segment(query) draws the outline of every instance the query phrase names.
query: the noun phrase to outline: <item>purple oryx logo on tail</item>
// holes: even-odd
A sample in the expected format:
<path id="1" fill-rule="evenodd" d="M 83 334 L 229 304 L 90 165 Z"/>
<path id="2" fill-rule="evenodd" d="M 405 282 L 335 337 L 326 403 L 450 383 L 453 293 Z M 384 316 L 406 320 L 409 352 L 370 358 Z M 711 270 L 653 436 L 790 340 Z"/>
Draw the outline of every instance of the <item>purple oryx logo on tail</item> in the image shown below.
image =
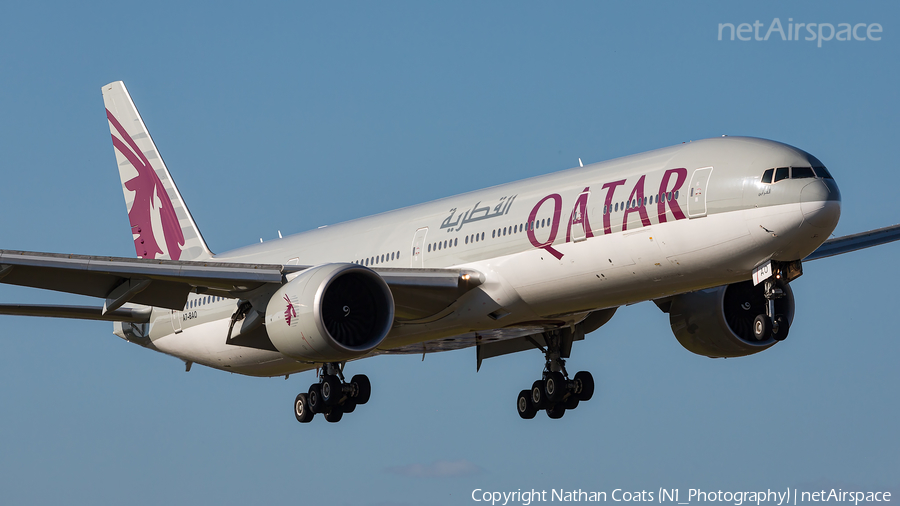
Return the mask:
<path id="1" fill-rule="evenodd" d="M 297 317 L 297 314 L 293 305 L 293 303 L 289 297 L 285 294 L 283 299 L 287 302 L 287 306 L 285 312 L 285 320 L 288 326 L 291 326 L 292 319 Z"/>
<path id="2" fill-rule="evenodd" d="M 181 253 L 181 248 L 186 243 L 174 209 L 165 188 L 148 160 L 132 138 L 107 108 L 107 116 L 109 121 L 120 135 L 122 140 L 112 135 L 113 146 L 128 160 L 137 172 L 137 176 L 124 183 L 125 188 L 135 193 L 134 200 L 128 213 L 133 234 L 138 235 L 135 239 L 135 247 L 138 258 L 156 258 L 157 254 L 167 254 L 172 260 L 179 260 Z M 161 226 L 165 245 L 167 252 L 163 252 L 153 230 L 154 217 Z"/>

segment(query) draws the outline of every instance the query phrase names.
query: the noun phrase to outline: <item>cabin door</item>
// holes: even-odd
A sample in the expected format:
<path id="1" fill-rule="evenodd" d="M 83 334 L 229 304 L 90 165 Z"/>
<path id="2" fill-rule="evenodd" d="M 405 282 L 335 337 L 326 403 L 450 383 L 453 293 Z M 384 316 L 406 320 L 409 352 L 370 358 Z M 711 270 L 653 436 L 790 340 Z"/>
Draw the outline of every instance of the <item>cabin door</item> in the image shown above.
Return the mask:
<path id="1" fill-rule="evenodd" d="M 695 170 L 691 178 L 688 199 L 688 214 L 689 218 L 696 218 L 706 216 L 707 212 L 707 204 L 708 184 L 713 167 L 700 168 Z"/>
<path id="2" fill-rule="evenodd" d="M 181 311 L 171 310 L 171 316 L 173 328 L 174 332 L 177 334 L 182 332 L 182 318 Z"/>
<path id="3" fill-rule="evenodd" d="M 428 230 L 427 226 L 416 230 L 412 244 L 411 267 L 416 268 L 424 268 L 424 258 L 425 238 Z"/>

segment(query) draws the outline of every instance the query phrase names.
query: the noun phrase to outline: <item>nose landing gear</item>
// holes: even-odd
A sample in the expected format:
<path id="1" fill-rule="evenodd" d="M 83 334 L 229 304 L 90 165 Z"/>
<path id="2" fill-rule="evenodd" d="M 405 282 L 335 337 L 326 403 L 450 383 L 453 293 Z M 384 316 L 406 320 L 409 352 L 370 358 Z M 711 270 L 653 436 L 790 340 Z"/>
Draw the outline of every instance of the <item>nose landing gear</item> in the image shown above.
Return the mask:
<path id="1" fill-rule="evenodd" d="M 517 411 L 522 419 L 533 419 L 538 410 L 545 410 L 549 417 L 555 419 L 561 418 L 567 410 L 575 409 L 581 401 L 587 401 L 592 398 L 594 391 L 594 381 L 591 373 L 581 370 L 570 379 L 565 367 L 563 355 L 568 356 L 572 342 L 558 331 L 543 333 L 546 348 L 529 338 L 534 346 L 541 350 L 545 356 L 545 366 L 541 379 L 534 382 L 530 390 L 522 390 L 517 397 Z"/>
<path id="2" fill-rule="evenodd" d="M 756 317 L 753 324 L 753 328 L 754 338 L 758 341 L 767 341 L 770 337 L 778 341 L 783 341 L 787 337 L 789 329 L 789 321 L 783 314 L 776 314 L 775 303 L 777 299 L 784 297 L 785 293 L 774 278 L 769 278 L 764 281 L 764 295 L 767 301 L 765 314 L 761 314 Z"/>
<path id="3" fill-rule="evenodd" d="M 334 423 L 340 421 L 345 413 L 350 413 L 354 411 L 357 405 L 366 404 L 370 398 L 371 390 L 371 383 L 366 375 L 354 375 L 349 382 L 345 382 L 341 363 L 326 363 L 318 382 L 311 385 L 307 393 L 301 393 L 297 395 L 294 405 L 295 417 L 299 423 L 309 423 L 317 413 L 322 413 L 326 421 Z"/>

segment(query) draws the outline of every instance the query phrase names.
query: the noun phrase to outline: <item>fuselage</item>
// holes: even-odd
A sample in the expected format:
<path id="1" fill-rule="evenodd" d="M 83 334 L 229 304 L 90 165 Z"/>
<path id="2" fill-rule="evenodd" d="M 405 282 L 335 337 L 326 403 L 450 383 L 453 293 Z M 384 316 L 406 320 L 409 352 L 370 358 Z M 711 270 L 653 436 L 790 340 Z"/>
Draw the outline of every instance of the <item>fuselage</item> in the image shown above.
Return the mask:
<path id="1" fill-rule="evenodd" d="M 593 311 L 746 280 L 753 268 L 768 260 L 798 261 L 813 252 L 833 231 L 840 216 L 840 192 L 820 161 L 806 152 L 781 143 L 754 138 L 724 137 L 702 140 L 506 184 L 314 230 L 216 255 L 212 261 L 310 265 L 338 262 L 358 263 L 375 269 L 396 267 L 467 268 L 483 273 L 485 281 L 442 312 L 428 318 L 398 322 L 375 353 L 437 351 L 471 346 L 479 339 L 503 339 L 577 323 Z M 234 372 L 260 376 L 283 375 L 316 367 L 290 359 L 274 351 L 227 345 L 224 338 L 237 301 L 192 294 L 184 311 L 154 309 L 150 331 L 151 347 L 183 359 Z M 770 182 L 763 182 L 769 168 Z"/>

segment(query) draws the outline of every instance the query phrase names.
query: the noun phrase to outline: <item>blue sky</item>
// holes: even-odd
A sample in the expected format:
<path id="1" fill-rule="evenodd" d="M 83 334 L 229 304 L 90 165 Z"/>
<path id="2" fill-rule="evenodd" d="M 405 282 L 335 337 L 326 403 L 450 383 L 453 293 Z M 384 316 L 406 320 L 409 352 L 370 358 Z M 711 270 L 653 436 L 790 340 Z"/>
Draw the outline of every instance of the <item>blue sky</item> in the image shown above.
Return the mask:
<path id="1" fill-rule="evenodd" d="M 768 137 L 806 149 L 827 164 L 841 187 L 844 206 L 837 236 L 900 222 L 896 190 L 900 183 L 894 151 L 899 131 L 898 8 L 896 2 L 682 2 L 621 3 L 457 2 L 431 5 L 409 2 L 143 4 L 34 2 L 5 6 L 0 25 L 0 142 L 4 180 L 0 188 L 0 248 L 131 257 L 133 251 L 99 87 L 124 79 L 211 249 L 220 252 L 258 241 L 492 185 L 633 153 L 720 134 Z M 793 284 L 798 309 L 789 340 L 758 356 L 716 361 L 690 354 L 672 337 L 667 317 L 650 302 L 621 309 L 609 324 L 575 345 L 569 368 L 591 370 L 599 384 L 595 398 L 559 420 L 517 418 L 513 398 L 539 375 L 543 357 L 537 352 L 490 359 L 476 375 L 474 349 L 419 357 L 379 357 L 350 365 L 373 380 L 373 400 L 339 423 L 297 424 L 290 412 L 293 397 L 313 382 L 312 372 L 278 380 L 246 378 L 198 367 L 186 374 L 180 361 L 122 342 L 105 323 L 2 317 L 0 327 L 0 501 L 9 504 L 51 504 L 326 501 L 340 505 L 469 505 L 472 490 L 576 488 L 591 490 L 826 488 L 900 490 L 896 308 L 900 246 L 890 245 L 805 265 L 805 275 Z M 879 23 L 881 41 L 717 41 L 718 23 L 770 23 L 775 18 L 805 23 Z M 77 297 L 0 286 L 2 302 L 80 303 Z"/>

